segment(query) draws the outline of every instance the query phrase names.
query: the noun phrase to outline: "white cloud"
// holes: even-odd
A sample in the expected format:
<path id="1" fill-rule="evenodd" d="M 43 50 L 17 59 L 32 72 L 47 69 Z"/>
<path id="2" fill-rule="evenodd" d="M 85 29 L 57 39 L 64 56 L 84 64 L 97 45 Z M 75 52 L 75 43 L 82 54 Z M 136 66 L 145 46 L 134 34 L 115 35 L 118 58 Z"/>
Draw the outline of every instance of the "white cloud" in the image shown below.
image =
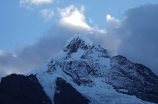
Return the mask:
<path id="1" fill-rule="evenodd" d="M 60 0 L 56 0 L 56 2 L 58 5 L 61 1 Z"/>
<path id="2" fill-rule="evenodd" d="M 115 25 L 115 28 L 119 28 L 120 27 L 120 23 L 121 21 L 117 19 L 116 20 L 113 16 L 112 18 L 111 15 L 107 14 L 106 18 L 107 22 L 108 22 L 112 25 Z"/>
<path id="3" fill-rule="evenodd" d="M 25 7 L 30 10 L 35 10 L 29 5 L 27 6 Z"/>
<path id="4" fill-rule="evenodd" d="M 24 4 L 29 2 L 31 0 L 20 0 L 20 4 Z"/>
<path id="5" fill-rule="evenodd" d="M 85 8 L 82 4 L 80 11 L 82 14 L 84 12 Z"/>
<path id="6" fill-rule="evenodd" d="M 44 18 L 45 23 L 46 22 L 53 17 L 54 13 L 55 12 L 50 9 L 42 9 L 40 12 Z"/>
<path id="7" fill-rule="evenodd" d="M 58 10 L 60 14 L 61 18 L 59 22 L 59 24 L 65 26 L 63 25 L 75 26 L 88 30 L 92 30 L 92 28 L 87 24 L 85 19 L 87 18 L 83 15 L 84 10 L 84 6 L 81 6 L 81 9 L 79 10 L 73 5 L 71 5 L 65 8 L 66 9 L 61 9 L 59 8 Z"/>
<path id="8" fill-rule="evenodd" d="M 58 10 L 60 14 L 61 18 L 59 21 L 59 25 L 61 26 L 65 26 L 69 27 L 69 25 L 72 29 L 75 25 L 75 27 L 78 27 L 82 30 L 86 30 L 90 31 L 90 33 L 96 32 L 98 33 L 102 33 L 104 34 L 108 32 L 104 29 L 101 29 L 96 26 L 94 27 L 90 27 L 86 22 L 86 18 L 83 13 L 85 8 L 84 6 L 81 6 L 80 9 L 79 9 L 73 5 L 71 5 L 63 9 L 59 8 Z M 89 22 L 92 23 L 91 17 L 90 19 L 89 17 Z"/>
<path id="9" fill-rule="evenodd" d="M 13 57 L 16 57 L 14 58 L 19 57 L 15 54 L 13 54 Z"/>
<path id="10" fill-rule="evenodd" d="M 92 23 L 92 19 L 90 18 L 89 17 L 89 22 Z"/>
<path id="11" fill-rule="evenodd" d="M 19 4 L 20 6 L 30 10 L 34 10 L 32 6 L 33 5 L 37 5 L 48 4 L 53 3 L 53 0 L 20 0 Z"/>
<path id="12" fill-rule="evenodd" d="M 53 0 L 30 0 L 30 3 L 33 4 L 37 5 L 40 4 L 48 4 L 53 2 Z"/>
<path id="13" fill-rule="evenodd" d="M 93 31 L 95 31 L 99 33 L 103 33 L 104 34 L 108 32 L 104 29 L 99 29 L 96 25 L 93 29 Z"/>
<path id="14" fill-rule="evenodd" d="M 59 8 L 58 10 L 62 18 L 63 17 L 69 16 L 73 13 L 71 13 L 73 9 L 74 11 L 75 6 L 73 5 L 69 5 L 71 6 L 64 8 L 66 9 L 61 9 Z"/>
<path id="15" fill-rule="evenodd" d="M 2 56 L 6 53 L 4 51 L 0 50 L 0 56 Z"/>
<path id="16" fill-rule="evenodd" d="M 111 15 L 107 14 L 106 18 L 107 22 L 119 22 L 119 20 L 114 18 L 115 17 L 111 17 Z"/>
<path id="17" fill-rule="evenodd" d="M 20 5 L 28 3 L 37 5 L 40 4 L 45 4 L 52 3 L 54 1 L 52 0 L 20 0 L 20 4 L 22 4 Z"/>
<path id="18" fill-rule="evenodd" d="M 109 7 L 108 10 L 112 11 L 111 7 L 110 9 Z"/>

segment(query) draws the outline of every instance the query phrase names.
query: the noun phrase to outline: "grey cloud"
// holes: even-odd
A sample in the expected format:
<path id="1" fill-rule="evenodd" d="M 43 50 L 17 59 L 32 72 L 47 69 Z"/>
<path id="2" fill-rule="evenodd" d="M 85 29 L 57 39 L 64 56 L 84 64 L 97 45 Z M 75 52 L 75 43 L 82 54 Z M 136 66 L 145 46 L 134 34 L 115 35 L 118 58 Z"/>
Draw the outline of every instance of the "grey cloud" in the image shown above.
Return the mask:
<path id="1" fill-rule="evenodd" d="M 46 31 L 45 32 L 43 36 L 37 40 L 37 43 L 30 45 L 24 46 L 26 47 L 16 49 L 11 52 L 5 52 L 5 54 L 0 56 L 0 76 L 4 76 L 8 74 L 15 73 L 25 74 L 32 70 L 33 69 L 41 66 L 46 63 L 49 58 L 54 54 L 56 53 L 63 48 L 67 40 L 79 31 L 80 29 L 77 28 L 72 30 L 68 27 L 65 28 L 58 25 L 55 25 Z M 16 55 L 18 57 L 13 57 Z"/>
<path id="2" fill-rule="evenodd" d="M 119 48 L 118 53 L 126 56 L 131 60 L 135 62 L 141 63 L 149 67 L 150 68 L 158 75 L 158 55 L 157 57 L 158 49 L 158 23 L 158 4 L 154 5 L 150 4 L 142 6 L 140 6 L 140 7 L 128 10 L 125 14 L 126 18 L 122 23 L 122 26 L 120 30 L 118 30 L 120 34 L 121 34 L 125 33 L 122 31 L 127 30 L 128 30 L 127 34 L 128 36 L 122 40 L 122 41 Z"/>
<path id="3" fill-rule="evenodd" d="M 152 5 L 154 4 L 147 4 L 149 5 L 145 5 L 135 8 L 129 9 L 129 10 L 125 12 L 124 17 L 125 17 L 120 23 L 120 27 L 118 28 L 113 24 L 112 24 L 107 27 L 106 26 L 107 34 L 103 35 L 99 35 L 102 36 L 102 37 L 100 41 L 96 40 L 96 42 L 97 42 L 106 48 L 110 50 L 113 55 L 116 53 L 117 54 L 126 56 L 127 58 L 133 62 L 140 63 L 148 67 L 155 73 L 158 75 L 158 55 L 157 57 L 158 49 L 158 4 Z"/>
<path id="4" fill-rule="evenodd" d="M 29 72 L 31 70 L 40 66 L 41 66 L 47 62 L 47 61 L 53 54 L 58 52 L 65 44 L 68 39 L 78 32 L 83 33 L 87 33 L 94 42 L 94 44 L 99 44 L 105 48 L 108 49 L 111 55 L 123 55 L 133 62 L 135 62 L 143 64 L 150 68 L 158 75 L 158 55 L 157 57 L 158 50 L 157 45 L 158 47 L 158 40 L 157 42 L 158 36 L 158 7 L 157 3 L 156 5 L 149 4 L 147 5 L 141 6 L 136 8 L 130 9 L 124 14 L 124 19 L 120 21 L 119 28 L 113 24 L 115 23 L 110 24 L 106 27 L 107 33 L 98 33 L 90 34 L 85 30 L 82 28 L 78 28 L 71 26 L 60 26 L 57 24 L 53 26 L 44 33 L 44 36 L 38 39 L 37 43 L 21 48 L 17 49 L 12 52 L 6 52 L 6 54 L 2 56 L 0 56 L 0 76 L 3 76 L 9 73 L 13 72 L 20 73 L 24 74 Z M 18 56 L 17 57 L 13 57 L 13 53 Z M 118 25 L 118 23 L 115 24 Z"/>

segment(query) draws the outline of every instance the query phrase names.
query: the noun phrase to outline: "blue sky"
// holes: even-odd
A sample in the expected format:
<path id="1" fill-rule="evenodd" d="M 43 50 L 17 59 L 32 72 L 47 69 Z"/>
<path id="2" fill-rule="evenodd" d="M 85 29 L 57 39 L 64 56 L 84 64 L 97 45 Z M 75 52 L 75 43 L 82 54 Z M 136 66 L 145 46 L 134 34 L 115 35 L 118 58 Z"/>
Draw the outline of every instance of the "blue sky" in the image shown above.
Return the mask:
<path id="1" fill-rule="evenodd" d="M 0 77 L 13 72 L 20 73 L 26 73 L 35 68 L 40 66 L 44 64 L 49 57 L 60 50 L 64 45 L 67 39 L 74 35 L 77 32 L 81 32 L 85 34 L 89 34 L 89 37 L 97 44 L 101 44 L 104 48 L 108 49 L 112 56 L 116 55 L 121 54 L 125 56 L 132 61 L 143 64 L 151 68 L 154 72 L 158 74 L 157 68 L 158 68 L 155 64 L 158 60 L 156 53 L 158 51 L 156 47 L 158 43 L 156 42 L 157 34 L 157 25 L 154 23 L 158 22 L 157 18 L 157 8 L 158 0 L 102 0 L 98 1 L 84 0 L 18 0 L 10 1 L 8 0 L 3 0 L 0 4 L 0 70 Z M 144 56 L 146 56 L 146 59 L 153 60 L 153 62 L 144 61 Z M 27 65 L 31 67 L 23 67 Z M 23 66 L 21 69 L 18 67 Z M 147 30 L 147 32 L 143 32 Z"/>
<path id="2" fill-rule="evenodd" d="M 69 1 L 63 0 L 53 0 L 50 3 L 44 2 L 40 4 L 30 4 L 31 0 L 28 3 L 20 4 L 20 0 L 16 0 L 12 1 L 7 0 L 3 0 L 0 4 L 0 14 L 1 12 L 0 21 L 1 36 L 0 41 L 1 42 L 0 47 L 1 50 L 9 50 L 14 49 L 20 46 L 26 45 L 27 44 L 31 44 L 35 43 L 40 36 L 43 35 L 43 32 L 56 23 L 60 18 L 57 8 L 64 8 L 69 6 L 70 5 L 74 5 L 79 8 L 83 5 L 85 7 L 84 14 L 86 18 L 86 22 L 91 26 L 97 26 L 103 28 L 107 25 L 106 19 L 106 15 L 109 14 L 114 17 L 118 19 L 122 19 L 123 17 L 123 13 L 130 8 L 132 8 L 145 4 L 149 3 L 153 3 L 153 4 L 158 2 L 157 0 L 131 0 L 102 0 L 98 1 L 80 0 L 67 0 Z M 51 9 L 54 13 L 52 17 L 47 21 L 44 20 L 44 18 L 40 12 L 43 9 Z M 89 19 L 91 19 L 93 23 L 89 23 Z M 26 0 L 21 0 L 22 1 L 28 1 Z M 30 8 L 27 7 L 30 6 Z"/>

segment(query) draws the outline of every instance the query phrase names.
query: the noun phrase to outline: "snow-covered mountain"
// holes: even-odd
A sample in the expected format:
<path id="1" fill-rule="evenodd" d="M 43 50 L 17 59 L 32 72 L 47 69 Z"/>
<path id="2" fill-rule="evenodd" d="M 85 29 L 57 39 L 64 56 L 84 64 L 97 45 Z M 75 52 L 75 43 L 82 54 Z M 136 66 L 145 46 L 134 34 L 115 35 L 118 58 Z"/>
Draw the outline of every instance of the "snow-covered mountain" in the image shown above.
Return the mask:
<path id="1" fill-rule="evenodd" d="M 51 100 L 53 104 L 61 104 L 55 100 L 60 94 L 63 90 L 64 86 L 62 89 L 57 83 L 60 79 L 64 80 L 60 83 L 62 86 L 62 82 L 65 81 L 69 84 L 75 89 L 84 97 L 90 101 L 89 104 L 145 104 L 158 103 L 158 77 L 148 68 L 140 64 L 136 64 L 131 62 L 124 57 L 119 55 L 119 56 L 110 57 L 107 52 L 107 50 L 103 48 L 99 45 L 94 45 L 92 41 L 83 35 L 77 34 L 68 40 L 66 44 L 62 50 L 56 54 L 53 55 L 48 62 L 43 66 L 39 68 L 32 70 L 28 75 L 34 74 L 44 89 L 44 90 L 47 95 Z M 72 95 L 71 93 L 68 95 Z"/>
<path id="2" fill-rule="evenodd" d="M 83 35 L 77 34 L 68 40 L 66 44 L 61 51 L 51 57 L 46 64 L 39 68 L 33 70 L 25 76 L 23 75 L 12 74 L 2 78 L 0 84 L 0 104 L 11 104 L 9 103 L 18 104 L 79 104 L 154 104 L 158 104 L 158 77 L 150 69 L 145 66 L 131 62 L 123 56 L 120 55 L 112 57 L 108 56 L 107 50 L 98 45 L 94 45 L 92 41 Z"/>

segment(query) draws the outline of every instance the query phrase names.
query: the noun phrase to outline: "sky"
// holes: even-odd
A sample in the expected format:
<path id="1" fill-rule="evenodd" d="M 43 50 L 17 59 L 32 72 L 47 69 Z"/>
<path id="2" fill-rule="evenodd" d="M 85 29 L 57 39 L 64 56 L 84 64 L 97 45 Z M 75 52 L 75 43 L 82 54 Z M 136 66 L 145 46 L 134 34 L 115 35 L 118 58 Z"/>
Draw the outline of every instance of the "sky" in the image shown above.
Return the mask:
<path id="1" fill-rule="evenodd" d="M 88 36 L 95 44 L 99 44 L 107 50 L 111 56 L 122 55 L 126 57 L 131 61 L 135 63 L 139 63 L 144 65 L 148 67 L 158 76 L 158 55 L 157 57 L 158 49 L 158 11 L 158 1 L 156 0 L 101 0 L 97 1 L 85 0 L 13 0 L 2 0 L 0 4 L 0 77 L 2 77 L 12 73 L 26 74 L 32 70 L 45 64 L 50 57 L 62 49 L 66 43 L 67 40 L 74 35 L 79 32 L 83 34 Z"/>

